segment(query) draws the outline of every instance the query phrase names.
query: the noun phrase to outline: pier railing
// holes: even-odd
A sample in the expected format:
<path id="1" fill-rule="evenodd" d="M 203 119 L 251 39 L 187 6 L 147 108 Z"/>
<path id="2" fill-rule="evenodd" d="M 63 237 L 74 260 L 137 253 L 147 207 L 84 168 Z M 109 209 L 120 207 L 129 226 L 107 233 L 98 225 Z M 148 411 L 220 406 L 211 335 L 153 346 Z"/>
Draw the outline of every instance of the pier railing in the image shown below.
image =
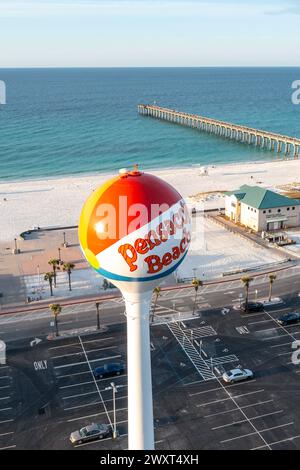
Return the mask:
<path id="1" fill-rule="evenodd" d="M 211 133 L 229 139 L 248 144 L 252 144 L 256 146 L 270 150 L 278 154 L 282 154 L 286 157 L 291 156 L 297 160 L 299 157 L 300 139 L 283 135 L 277 133 L 261 130 L 201 116 L 161 107 L 155 105 L 139 104 L 138 109 L 139 114 L 167 121 L 181 125 L 196 128 L 201 131 Z"/>

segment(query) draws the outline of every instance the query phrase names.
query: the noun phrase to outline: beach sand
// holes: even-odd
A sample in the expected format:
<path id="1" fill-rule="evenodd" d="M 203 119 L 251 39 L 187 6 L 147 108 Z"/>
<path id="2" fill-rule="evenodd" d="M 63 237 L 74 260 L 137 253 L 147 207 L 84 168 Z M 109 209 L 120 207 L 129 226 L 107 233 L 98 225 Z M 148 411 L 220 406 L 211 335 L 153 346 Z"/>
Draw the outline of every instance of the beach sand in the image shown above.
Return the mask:
<path id="1" fill-rule="evenodd" d="M 0 241 L 11 241 L 22 232 L 35 226 L 44 227 L 77 225 L 82 206 L 89 194 L 109 177 L 114 175 L 99 174 L 88 176 L 84 175 L 52 179 L 34 180 L 19 182 L 7 182 L 0 184 L 0 208 L 1 220 Z M 195 199 L 189 197 L 201 193 L 231 190 L 238 188 L 241 184 L 259 185 L 263 187 L 273 188 L 290 183 L 300 183 L 300 160 L 274 160 L 273 161 L 207 166 L 208 175 L 203 175 L 202 167 L 194 166 L 187 168 L 166 169 L 150 171 L 171 184 L 193 205 Z M 220 207 L 224 204 L 221 198 L 210 196 L 204 203 L 204 208 Z M 204 199 L 200 196 L 199 201 Z"/>

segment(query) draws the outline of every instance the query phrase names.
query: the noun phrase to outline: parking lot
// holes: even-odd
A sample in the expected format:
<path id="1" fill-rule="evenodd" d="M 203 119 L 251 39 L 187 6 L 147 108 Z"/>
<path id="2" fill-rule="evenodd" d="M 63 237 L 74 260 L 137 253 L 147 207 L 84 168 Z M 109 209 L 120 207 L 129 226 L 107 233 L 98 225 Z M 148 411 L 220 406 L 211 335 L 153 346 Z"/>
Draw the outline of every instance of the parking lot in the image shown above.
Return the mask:
<path id="1" fill-rule="evenodd" d="M 259 313 L 244 315 L 232 304 L 222 308 L 210 308 L 200 295 L 195 316 L 192 315 L 192 298 L 178 297 L 172 302 L 163 298 L 159 300 L 156 313 L 159 317 L 151 328 L 151 345 L 156 449 L 295 449 L 300 447 L 300 367 L 292 363 L 292 343 L 300 337 L 300 324 L 282 328 L 275 319 L 292 309 L 283 302 Z M 75 449 L 127 449 L 127 374 L 95 380 L 92 371 L 96 367 L 109 362 L 126 361 L 126 324 L 112 324 L 104 331 L 48 341 L 44 340 L 34 347 L 16 342 L 9 345 L 7 366 L 0 366 L 0 448 L 30 448 L 71 449 L 69 438 L 71 432 L 93 422 L 113 424 L 113 396 L 111 382 L 116 385 L 116 419 L 119 436 L 116 440 L 111 437 L 96 442 L 79 444 Z M 223 383 L 221 376 L 224 371 L 238 366 L 249 368 L 254 371 L 254 380 L 229 385 Z"/>

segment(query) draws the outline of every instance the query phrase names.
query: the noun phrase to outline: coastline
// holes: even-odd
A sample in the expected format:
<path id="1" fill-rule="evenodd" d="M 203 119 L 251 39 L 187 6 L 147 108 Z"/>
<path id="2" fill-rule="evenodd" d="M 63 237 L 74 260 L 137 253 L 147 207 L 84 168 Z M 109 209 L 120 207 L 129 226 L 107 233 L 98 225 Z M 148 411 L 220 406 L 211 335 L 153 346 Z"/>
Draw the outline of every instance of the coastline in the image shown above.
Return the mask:
<path id="1" fill-rule="evenodd" d="M 0 201 L 1 221 L 0 242 L 11 241 L 22 232 L 37 226 L 43 227 L 52 226 L 72 225 L 77 224 L 82 206 L 86 198 L 94 189 L 116 173 L 95 173 L 36 179 L 0 182 Z M 201 193 L 233 190 L 244 184 L 260 185 L 264 187 L 275 188 L 280 185 L 296 182 L 300 184 L 300 174 L 298 180 L 300 160 L 289 160 L 275 159 L 250 162 L 233 162 L 225 164 L 197 165 L 186 167 L 181 167 L 146 170 L 164 179 L 175 187 L 186 198 Z M 201 170 L 204 166 L 208 170 L 208 175 L 201 174 Z"/>

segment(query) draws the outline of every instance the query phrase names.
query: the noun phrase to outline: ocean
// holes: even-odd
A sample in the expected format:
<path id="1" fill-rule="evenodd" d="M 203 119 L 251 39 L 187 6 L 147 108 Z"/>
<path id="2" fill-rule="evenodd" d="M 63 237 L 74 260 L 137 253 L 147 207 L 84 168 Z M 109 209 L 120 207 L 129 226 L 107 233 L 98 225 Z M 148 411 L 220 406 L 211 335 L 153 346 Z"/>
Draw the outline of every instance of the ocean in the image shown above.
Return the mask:
<path id="1" fill-rule="evenodd" d="M 294 80 L 300 80 L 300 68 L 106 68 L 100 69 L 0 69 L 0 80 L 5 80 L 7 92 L 7 105 L 0 105 L 0 181 L 32 179 L 103 172 L 115 172 L 122 167 L 130 167 L 136 163 L 143 169 L 150 169 L 276 159 L 275 155 L 270 152 L 203 133 L 195 130 L 137 115 L 137 103 L 155 103 L 162 106 L 290 135 L 300 137 L 300 107 L 293 104 L 291 99 L 292 91 L 291 85 Z"/>

